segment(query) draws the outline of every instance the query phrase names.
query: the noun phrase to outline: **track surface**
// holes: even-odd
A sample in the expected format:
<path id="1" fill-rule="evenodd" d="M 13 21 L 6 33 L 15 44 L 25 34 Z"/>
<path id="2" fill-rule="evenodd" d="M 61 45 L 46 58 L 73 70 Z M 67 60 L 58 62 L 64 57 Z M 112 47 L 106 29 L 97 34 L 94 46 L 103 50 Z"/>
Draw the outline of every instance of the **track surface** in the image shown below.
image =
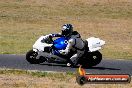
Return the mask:
<path id="1" fill-rule="evenodd" d="M 25 55 L 0 55 L 0 68 L 18 69 L 27 70 L 32 70 L 47 71 L 65 72 L 69 71 L 73 72 L 77 71 L 77 68 L 74 68 L 66 67 L 66 65 L 62 64 L 47 64 L 49 63 L 45 64 L 47 63 L 43 64 L 29 64 L 25 59 Z M 94 67 L 90 68 L 85 68 L 85 69 L 87 73 L 102 74 L 130 74 L 132 77 L 132 60 L 102 60 L 102 62 L 98 65 Z"/>

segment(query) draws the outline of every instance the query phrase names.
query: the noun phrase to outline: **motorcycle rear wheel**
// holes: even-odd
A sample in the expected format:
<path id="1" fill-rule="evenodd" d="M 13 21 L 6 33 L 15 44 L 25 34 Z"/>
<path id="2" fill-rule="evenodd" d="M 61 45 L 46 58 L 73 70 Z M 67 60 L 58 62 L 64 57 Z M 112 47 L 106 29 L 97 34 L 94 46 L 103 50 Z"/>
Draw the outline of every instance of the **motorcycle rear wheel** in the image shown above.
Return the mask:
<path id="1" fill-rule="evenodd" d="M 84 59 L 83 57 L 83 60 L 80 62 L 82 62 L 82 66 L 85 67 L 92 67 L 97 65 L 101 62 L 102 58 L 102 54 L 98 51 L 94 51 L 96 52 L 92 52 L 88 54 L 87 55 Z"/>

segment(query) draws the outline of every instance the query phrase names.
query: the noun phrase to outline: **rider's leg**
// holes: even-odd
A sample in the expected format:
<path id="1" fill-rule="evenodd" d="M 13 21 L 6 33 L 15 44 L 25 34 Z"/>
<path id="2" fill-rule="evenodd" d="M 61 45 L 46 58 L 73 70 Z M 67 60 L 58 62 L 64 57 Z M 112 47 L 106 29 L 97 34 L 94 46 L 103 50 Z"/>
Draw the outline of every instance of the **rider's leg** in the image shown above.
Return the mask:
<path id="1" fill-rule="evenodd" d="M 78 60 L 84 53 L 84 51 L 77 51 L 77 53 L 73 55 L 70 59 L 69 63 L 67 63 L 67 66 L 71 66 L 72 65 L 75 66 L 77 65 Z M 70 65 L 70 64 L 71 64 L 71 65 Z"/>

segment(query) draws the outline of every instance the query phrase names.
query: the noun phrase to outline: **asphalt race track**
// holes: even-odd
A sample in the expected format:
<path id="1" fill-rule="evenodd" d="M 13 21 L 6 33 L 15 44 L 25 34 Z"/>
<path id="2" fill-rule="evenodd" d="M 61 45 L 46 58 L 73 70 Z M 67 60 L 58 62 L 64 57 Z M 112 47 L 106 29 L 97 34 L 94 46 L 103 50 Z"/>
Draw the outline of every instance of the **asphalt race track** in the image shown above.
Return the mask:
<path id="1" fill-rule="evenodd" d="M 51 63 L 53 64 L 49 63 L 51 64 L 46 63 L 40 64 L 29 64 L 25 59 L 25 55 L 11 55 L 5 54 L 7 55 L 3 54 L 5 55 L 0 55 L 0 68 L 18 69 L 27 70 L 33 70 L 46 71 L 65 72 L 69 72 L 69 71 L 73 72 L 77 71 L 77 68 L 75 68 L 67 67 L 66 65 L 62 64 L 55 64 Z M 132 77 L 132 60 L 114 60 L 108 59 L 110 60 L 106 59 L 108 60 L 103 59 L 101 63 L 98 65 L 94 67 L 90 68 L 85 68 L 85 69 L 87 73 L 100 74 L 130 74 Z"/>

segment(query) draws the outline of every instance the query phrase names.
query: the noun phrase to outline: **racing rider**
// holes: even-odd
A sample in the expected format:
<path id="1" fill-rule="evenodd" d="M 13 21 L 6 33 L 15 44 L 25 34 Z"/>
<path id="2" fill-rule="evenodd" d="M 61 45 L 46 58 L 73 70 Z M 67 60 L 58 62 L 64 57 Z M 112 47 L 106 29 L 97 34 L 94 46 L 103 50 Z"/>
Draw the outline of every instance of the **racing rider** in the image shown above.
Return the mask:
<path id="1" fill-rule="evenodd" d="M 68 42 L 68 44 L 65 50 L 60 50 L 60 53 L 64 55 L 68 54 L 71 50 L 75 52 L 74 53 L 71 58 L 70 57 L 68 64 L 67 62 L 67 66 L 76 66 L 79 58 L 83 55 L 85 50 L 84 47 L 85 46 L 84 42 L 81 37 L 79 33 L 77 31 L 73 31 L 73 26 L 70 24 L 64 24 L 62 27 L 62 31 L 61 29 L 62 33 L 62 37 L 63 36 L 69 39 Z"/>

